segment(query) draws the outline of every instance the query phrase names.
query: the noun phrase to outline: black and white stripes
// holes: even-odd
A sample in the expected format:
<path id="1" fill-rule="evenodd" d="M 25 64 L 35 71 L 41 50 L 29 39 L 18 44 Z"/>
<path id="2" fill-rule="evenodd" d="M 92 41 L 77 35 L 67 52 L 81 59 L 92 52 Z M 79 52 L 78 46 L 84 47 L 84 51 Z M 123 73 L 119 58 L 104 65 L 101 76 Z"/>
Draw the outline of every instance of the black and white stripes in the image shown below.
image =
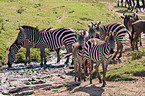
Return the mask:
<path id="1" fill-rule="evenodd" d="M 99 36 L 101 40 L 105 40 L 105 37 L 108 36 L 109 32 L 112 31 L 114 35 L 115 33 L 116 35 L 115 34 L 116 39 L 115 37 L 117 44 L 117 50 L 115 54 L 112 59 L 114 59 L 119 51 L 120 49 L 120 55 L 118 56 L 118 60 L 121 56 L 122 58 L 122 52 L 123 48 L 122 41 L 125 35 L 128 34 L 129 34 L 129 32 L 125 27 L 123 24 L 119 23 L 111 23 L 103 25 L 100 25 L 100 21 L 97 25 L 96 23 L 94 24 L 95 28 L 94 30 L 99 31 L 100 32 L 100 36 Z M 96 34 L 95 32 L 94 34 Z"/>
<path id="2" fill-rule="evenodd" d="M 45 48 L 47 48 L 51 50 L 56 50 L 57 52 L 58 61 L 60 60 L 59 53 L 59 51 L 63 44 L 64 46 L 65 44 L 68 53 L 72 52 L 72 44 L 76 42 L 77 41 L 77 37 L 73 30 L 69 28 L 61 28 L 55 29 L 55 30 L 50 28 L 46 29 L 44 29 L 40 31 L 36 28 L 29 26 L 20 26 L 20 31 L 18 35 L 17 39 L 16 39 L 18 44 L 22 44 L 26 39 L 33 43 L 35 48 L 40 48 L 41 54 L 40 53 L 41 59 L 41 65 L 43 65 L 43 60 L 44 58 L 44 63 L 45 65 L 47 61 L 46 59 L 45 52 Z M 69 57 L 68 57 L 65 63 L 68 63 L 69 59 Z"/>
<path id="3" fill-rule="evenodd" d="M 111 58 L 112 58 L 112 54 L 114 53 L 115 43 L 115 38 L 112 34 L 111 32 L 111 36 L 109 33 L 109 36 L 106 41 L 102 44 L 98 45 L 97 43 L 99 42 L 98 39 L 94 38 L 88 40 L 85 45 L 84 57 L 86 57 L 87 60 L 89 60 L 90 78 L 90 83 L 92 83 L 92 78 L 91 73 L 92 69 L 92 65 L 91 61 L 94 60 L 92 61 L 96 62 L 96 70 L 98 74 L 98 77 L 101 83 L 101 78 L 98 71 L 98 66 L 99 68 L 100 63 L 102 63 L 103 75 L 103 86 L 102 84 L 103 88 L 106 84 L 105 80 L 105 76 L 107 69 L 108 64 Z"/>

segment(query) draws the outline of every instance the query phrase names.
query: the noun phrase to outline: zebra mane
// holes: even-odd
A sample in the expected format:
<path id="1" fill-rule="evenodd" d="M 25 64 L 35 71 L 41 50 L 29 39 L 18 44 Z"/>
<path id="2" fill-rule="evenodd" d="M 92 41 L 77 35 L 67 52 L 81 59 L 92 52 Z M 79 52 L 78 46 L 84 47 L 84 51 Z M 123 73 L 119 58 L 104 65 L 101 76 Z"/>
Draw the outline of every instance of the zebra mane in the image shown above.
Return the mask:
<path id="1" fill-rule="evenodd" d="M 48 28 L 39 30 L 39 32 L 43 33 L 47 32 L 51 30 L 54 30 L 50 27 Z"/>
<path id="2" fill-rule="evenodd" d="M 39 31 L 39 29 L 35 27 L 27 25 L 22 25 L 24 26 L 20 26 L 25 29 L 26 28 L 27 29 L 28 28 L 34 30 Z"/>

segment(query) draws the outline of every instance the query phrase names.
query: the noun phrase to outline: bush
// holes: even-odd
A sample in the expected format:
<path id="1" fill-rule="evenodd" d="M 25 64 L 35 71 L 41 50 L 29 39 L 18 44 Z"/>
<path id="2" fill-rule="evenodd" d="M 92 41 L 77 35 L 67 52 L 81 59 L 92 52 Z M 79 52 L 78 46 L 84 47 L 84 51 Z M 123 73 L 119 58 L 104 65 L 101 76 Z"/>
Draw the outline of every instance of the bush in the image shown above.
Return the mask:
<path id="1" fill-rule="evenodd" d="M 132 54 L 132 58 L 130 59 L 135 60 L 141 58 L 142 58 L 143 54 L 144 54 L 144 50 L 142 51 L 141 51 L 137 50 L 139 51 L 134 51 L 130 54 Z"/>

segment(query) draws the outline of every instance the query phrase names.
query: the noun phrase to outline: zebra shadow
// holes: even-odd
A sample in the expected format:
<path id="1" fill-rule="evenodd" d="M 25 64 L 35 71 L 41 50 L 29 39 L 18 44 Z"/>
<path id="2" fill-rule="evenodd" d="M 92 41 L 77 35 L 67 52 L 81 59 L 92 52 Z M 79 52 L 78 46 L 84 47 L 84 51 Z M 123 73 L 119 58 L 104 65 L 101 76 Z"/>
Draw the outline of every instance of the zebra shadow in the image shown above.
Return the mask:
<path id="1" fill-rule="evenodd" d="M 79 91 L 87 93 L 91 96 L 102 96 L 102 94 L 104 91 L 103 87 L 98 87 L 94 85 L 86 85 L 82 87 L 80 87 L 74 90 L 75 91 Z"/>

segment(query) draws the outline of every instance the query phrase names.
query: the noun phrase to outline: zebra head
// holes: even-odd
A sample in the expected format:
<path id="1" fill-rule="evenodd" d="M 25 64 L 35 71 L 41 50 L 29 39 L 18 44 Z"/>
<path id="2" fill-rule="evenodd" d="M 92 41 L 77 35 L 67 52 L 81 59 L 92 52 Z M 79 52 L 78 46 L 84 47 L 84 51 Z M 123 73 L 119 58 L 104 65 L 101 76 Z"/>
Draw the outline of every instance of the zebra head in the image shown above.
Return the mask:
<path id="1" fill-rule="evenodd" d="M 88 32 L 83 30 L 80 30 L 78 33 L 78 40 L 80 49 L 84 48 L 85 42 L 85 38 L 88 37 Z"/>
<path id="2" fill-rule="evenodd" d="M 21 45 L 17 45 L 15 41 L 10 47 L 9 50 L 8 59 L 8 63 L 7 64 L 9 68 L 12 67 L 12 63 L 14 62 L 16 58 L 16 54 L 21 47 Z"/>
<path id="3" fill-rule="evenodd" d="M 99 34 L 96 32 L 100 29 L 95 29 L 100 27 L 98 26 L 100 24 L 98 22 L 98 25 L 96 23 L 91 22 L 90 26 L 88 23 L 89 31 L 89 38 L 99 38 Z"/>
<path id="4" fill-rule="evenodd" d="M 115 35 L 112 34 L 112 32 L 109 32 L 109 37 L 108 35 L 106 39 L 108 39 L 106 41 L 109 48 L 110 53 L 109 51 L 109 53 L 112 54 L 114 53 L 115 43 Z"/>

